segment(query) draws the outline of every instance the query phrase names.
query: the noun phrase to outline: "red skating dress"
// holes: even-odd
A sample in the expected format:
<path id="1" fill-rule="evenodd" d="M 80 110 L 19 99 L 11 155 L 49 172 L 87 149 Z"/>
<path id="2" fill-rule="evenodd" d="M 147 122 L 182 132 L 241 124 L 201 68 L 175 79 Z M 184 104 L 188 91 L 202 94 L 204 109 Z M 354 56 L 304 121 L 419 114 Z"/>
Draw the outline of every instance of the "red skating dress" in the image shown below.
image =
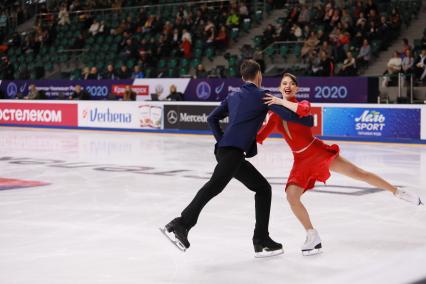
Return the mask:
<path id="1" fill-rule="evenodd" d="M 329 167 L 333 159 L 338 156 L 340 150 L 338 145 L 328 145 L 319 139 L 314 137 L 312 134 L 311 128 L 300 124 L 284 121 L 276 114 L 272 112 L 266 125 L 257 135 L 256 141 L 261 144 L 275 128 L 284 138 L 293 152 L 294 160 L 293 166 L 285 188 L 292 184 L 299 186 L 305 191 L 313 188 L 316 181 L 326 182 L 330 175 Z M 311 108 L 309 101 L 302 101 L 298 103 L 297 114 L 302 117 L 310 114 Z M 297 102 L 295 98 L 292 102 Z"/>

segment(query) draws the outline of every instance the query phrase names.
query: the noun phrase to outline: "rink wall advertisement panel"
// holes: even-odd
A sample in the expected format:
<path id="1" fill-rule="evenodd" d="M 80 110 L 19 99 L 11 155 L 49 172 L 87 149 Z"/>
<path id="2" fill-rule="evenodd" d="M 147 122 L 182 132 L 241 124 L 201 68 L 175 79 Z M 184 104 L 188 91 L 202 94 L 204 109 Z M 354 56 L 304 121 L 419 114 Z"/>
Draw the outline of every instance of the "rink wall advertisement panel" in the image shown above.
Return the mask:
<path id="1" fill-rule="evenodd" d="M 53 104 L 37 103 L 5 102 L 7 103 L 0 102 L 0 124 L 17 125 L 51 126 L 74 127 L 78 126 L 77 112 L 78 106 L 77 104 L 51 103 Z"/>
<path id="2" fill-rule="evenodd" d="M 78 126 L 81 127 L 122 129 L 163 129 L 163 104 L 152 102 L 148 103 L 142 102 L 122 102 L 114 101 L 115 102 L 102 101 L 94 102 L 90 101 L 79 102 L 78 113 Z"/>
<path id="3" fill-rule="evenodd" d="M 134 102 L 110 101 L 37 101 L 3 100 L 0 103 L 0 126 L 50 127 L 134 131 L 150 131 L 178 133 L 206 134 L 210 133 L 207 121 L 208 114 L 220 103 L 216 102 L 166 102 L 138 101 Z M 312 111 L 315 119 L 314 134 L 328 139 L 337 139 L 363 141 L 372 141 L 414 143 L 426 143 L 426 106 L 420 105 L 384 105 L 362 104 L 320 104 L 314 103 Z M 224 120 L 222 126 L 226 127 L 227 120 Z"/>

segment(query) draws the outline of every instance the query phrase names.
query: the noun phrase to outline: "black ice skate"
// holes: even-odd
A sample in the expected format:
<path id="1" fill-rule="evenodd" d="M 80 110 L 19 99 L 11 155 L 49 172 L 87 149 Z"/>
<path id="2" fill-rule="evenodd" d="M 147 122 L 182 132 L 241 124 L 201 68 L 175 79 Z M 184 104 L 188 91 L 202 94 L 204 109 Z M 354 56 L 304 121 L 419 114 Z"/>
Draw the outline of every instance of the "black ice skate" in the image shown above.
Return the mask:
<path id="1" fill-rule="evenodd" d="M 261 240 L 259 239 L 253 239 L 253 243 L 255 252 L 255 257 L 258 258 L 268 257 L 278 255 L 283 253 L 283 245 L 274 241 L 268 236 L 267 238 Z"/>
<path id="2" fill-rule="evenodd" d="M 187 238 L 188 232 L 188 231 L 182 223 L 180 219 L 181 218 L 175 218 L 163 228 L 159 228 L 162 233 L 179 249 L 184 252 L 185 252 L 188 247 L 189 249 L 190 244 Z"/>

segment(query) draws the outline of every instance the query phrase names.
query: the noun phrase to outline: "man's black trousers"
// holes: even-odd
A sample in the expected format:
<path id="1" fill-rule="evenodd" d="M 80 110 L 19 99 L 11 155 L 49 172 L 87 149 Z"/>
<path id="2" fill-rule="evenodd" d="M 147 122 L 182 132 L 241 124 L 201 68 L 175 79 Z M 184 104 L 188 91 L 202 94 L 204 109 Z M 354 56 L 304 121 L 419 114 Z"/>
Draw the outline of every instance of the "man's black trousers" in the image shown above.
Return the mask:
<path id="1" fill-rule="evenodd" d="M 249 189 L 255 193 L 256 224 L 253 239 L 264 239 L 269 235 L 268 230 L 271 202 L 271 187 L 269 183 L 253 165 L 246 160 L 242 150 L 234 147 L 224 147 L 218 149 L 216 153 L 216 159 L 218 162 L 210 179 L 198 192 L 189 205 L 181 212 L 182 222 L 186 225 L 188 229 L 192 228 L 197 222 L 200 213 L 203 208 L 209 201 L 223 190 L 233 177 L 244 184 Z"/>

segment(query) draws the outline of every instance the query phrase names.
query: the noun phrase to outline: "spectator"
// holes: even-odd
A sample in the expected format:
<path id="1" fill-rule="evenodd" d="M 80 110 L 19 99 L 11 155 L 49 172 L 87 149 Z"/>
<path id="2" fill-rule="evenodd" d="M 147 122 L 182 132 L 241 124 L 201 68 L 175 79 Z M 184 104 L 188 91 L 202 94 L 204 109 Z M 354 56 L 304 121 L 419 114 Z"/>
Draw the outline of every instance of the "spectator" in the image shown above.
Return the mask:
<path id="1" fill-rule="evenodd" d="M 73 43 L 72 45 L 72 49 L 82 49 L 84 47 L 85 43 L 85 39 L 81 33 L 79 33 L 78 37 L 75 38 Z"/>
<path id="2" fill-rule="evenodd" d="M 422 49 L 421 53 L 420 54 L 416 60 L 414 64 L 414 70 L 415 78 L 420 81 L 424 81 L 423 80 L 426 76 L 426 49 Z"/>
<path id="3" fill-rule="evenodd" d="M 302 39 L 302 34 L 303 36 L 302 29 L 297 24 L 293 24 L 291 31 L 290 40 L 299 41 Z"/>
<path id="4" fill-rule="evenodd" d="M 206 44 L 209 45 L 210 45 L 214 43 L 215 35 L 215 27 L 212 21 L 209 20 L 204 28 L 204 35 L 206 40 Z"/>
<path id="5" fill-rule="evenodd" d="M 15 79 L 14 74 L 14 68 L 6 56 L 5 56 L 3 57 L 2 58 L 1 70 L 2 72 L 2 79 L 7 80 L 13 80 Z"/>
<path id="6" fill-rule="evenodd" d="M 407 38 L 405 38 L 401 41 L 403 41 L 402 45 L 402 49 L 401 53 L 404 57 L 405 55 L 407 50 L 412 50 L 412 47 L 411 47 Z"/>
<path id="7" fill-rule="evenodd" d="M 311 31 L 309 37 L 304 43 L 304 45 L 301 50 L 301 54 L 302 58 L 305 58 L 306 55 L 314 50 L 319 43 L 319 41 L 315 32 Z"/>
<path id="8" fill-rule="evenodd" d="M 359 53 L 357 57 L 357 63 L 360 67 L 367 66 L 368 66 L 369 63 L 371 58 L 371 48 L 367 39 L 364 39 L 363 44 L 360 49 Z"/>
<path id="9" fill-rule="evenodd" d="M 405 53 L 405 55 L 403 59 L 402 60 L 402 71 L 407 74 L 412 73 L 414 64 L 414 59 L 412 53 L 413 52 L 409 49 L 407 49 Z"/>
<path id="10" fill-rule="evenodd" d="M 310 20 L 310 12 L 306 4 L 302 4 L 302 6 L 300 12 L 298 16 L 298 23 L 303 26 L 308 24 Z"/>
<path id="11" fill-rule="evenodd" d="M 76 85 L 73 92 L 69 98 L 71 100 L 90 100 L 90 95 L 87 91 L 83 90 L 82 89 L 80 85 Z"/>
<path id="12" fill-rule="evenodd" d="M 249 18 L 249 12 L 248 8 L 244 2 L 243 2 L 239 4 L 239 14 L 243 19 L 245 18 Z"/>
<path id="13" fill-rule="evenodd" d="M 40 99 L 40 94 L 37 90 L 35 85 L 34 84 L 30 84 L 32 85 L 29 85 L 29 88 L 28 95 L 23 98 L 26 100 L 35 100 Z"/>
<path id="14" fill-rule="evenodd" d="M 240 18 L 239 17 L 235 9 L 232 9 L 232 10 L 228 17 L 226 21 L 226 25 L 232 28 L 233 27 L 239 27 Z"/>
<path id="15" fill-rule="evenodd" d="M 66 5 L 62 5 L 59 12 L 58 17 L 59 19 L 58 24 L 62 26 L 70 24 L 70 20 L 68 10 Z"/>
<path id="16" fill-rule="evenodd" d="M 93 36 L 97 35 L 100 32 L 101 26 L 100 22 L 95 19 L 89 29 L 89 33 Z"/>
<path id="17" fill-rule="evenodd" d="M 334 64 L 333 62 L 330 58 L 328 54 L 323 51 L 321 51 L 320 54 L 320 64 L 319 75 L 322 76 L 333 76 L 334 74 Z"/>
<path id="18" fill-rule="evenodd" d="M 102 79 L 109 79 L 113 80 L 117 78 L 117 76 L 116 76 L 114 68 L 112 64 L 108 64 L 106 69 L 104 73 L 102 75 Z"/>
<path id="19" fill-rule="evenodd" d="M 82 79 L 86 80 L 88 79 L 90 74 L 90 71 L 89 66 L 88 68 L 87 66 L 83 68 L 82 73 Z"/>
<path id="20" fill-rule="evenodd" d="M 401 70 L 402 65 L 402 61 L 398 51 L 395 51 L 392 58 L 390 58 L 387 64 L 387 73 L 391 75 L 397 73 L 399 73 Z"/>
<path id="21" fill-rule="evenodd" d="M 355 59 L 353 56 L 351 52 L 347 52 L 347 56 L 343 63 L 342 67 L 341 65 L 340 75 L 345 76 L 355 76 L 357 72 L 356 63 Z"/>
<path id="22" fill-rule="evenodd" d="M 208 75 L 203 65 L 201 64 L 200 63 L 197 67 L 196 72 L 196 78 L 207 78 L 207 74 Z"/>
<path id="23" fill-rule="evenodd" d="M 262 42 L 264 47 L 269 46 L 275 39 L 276 35 L 276 31 L 275 27 L 271 24 L 270 23 L 264 31 L 263 30 Z"/>
<path id="24" fill-rule="evenodd" d="M 188 40 L 188 37 L 184 37 L 182 42 L 180 46 L 182 52 L 184 57 L 188 59 L 190 59 L 192 56 L 192 45 L 191 41 Z"/>
<path id="25" fill-rule="evenodd" d="M 421 40 L 421 48 L 424 49 L 426 48 L 426 31 L 425 33 L 424 31 L 423 36 Z"/>
<path id="26" fill-rule="evenodd" d="M 215 39 L 215 44 L 216 48 L 221 49 L 225 49 L 228 45 L 228 33 L 225 25 L 221 25 L 219 29 L 219 31 Z"/>
<path id="27" fill-rule="evenodd" d="M 99 75 L 98 72 L 97 67 L 93 66 L 90 70 L 90 72 L 88 76 L 87 77 L 88 80 L 97 80 L 99 79 Z"/>
<path id="28" fill-rule="evenodd" d="M 128 69 L 127 65 L 123 64 L 120 68 L 120 70 L 118 72 L 117 77 L 120 79 L 128 79 L 132 76 L 131 75 Z"/>
<path id="29" fill-rule="evenodd" d="M 135 101 L 136 99 L 136 93 L 132 90 L 130 85 L 126 85 L 124 94 L 123 95 L 123 101 Z"/>
<path id="30" fill-rule="evenodd" d="M 171 85 L 170 88 L 170 93 L 166 98 L 166 100 L 175 101 L 183 101 L 183 94 L 179 92 L 177 92 L 177 89 L 175 85 Z"/>
<path id="31" fill-rule="evenodd" d="M 134 68 L 134 72 L 132 74 L 131 78 L 134 79 L 140 79 L 145 77 L 144 74 L 144 72 L 142 71 L 140 66 L 139 65 L 135 65 Z"/>

